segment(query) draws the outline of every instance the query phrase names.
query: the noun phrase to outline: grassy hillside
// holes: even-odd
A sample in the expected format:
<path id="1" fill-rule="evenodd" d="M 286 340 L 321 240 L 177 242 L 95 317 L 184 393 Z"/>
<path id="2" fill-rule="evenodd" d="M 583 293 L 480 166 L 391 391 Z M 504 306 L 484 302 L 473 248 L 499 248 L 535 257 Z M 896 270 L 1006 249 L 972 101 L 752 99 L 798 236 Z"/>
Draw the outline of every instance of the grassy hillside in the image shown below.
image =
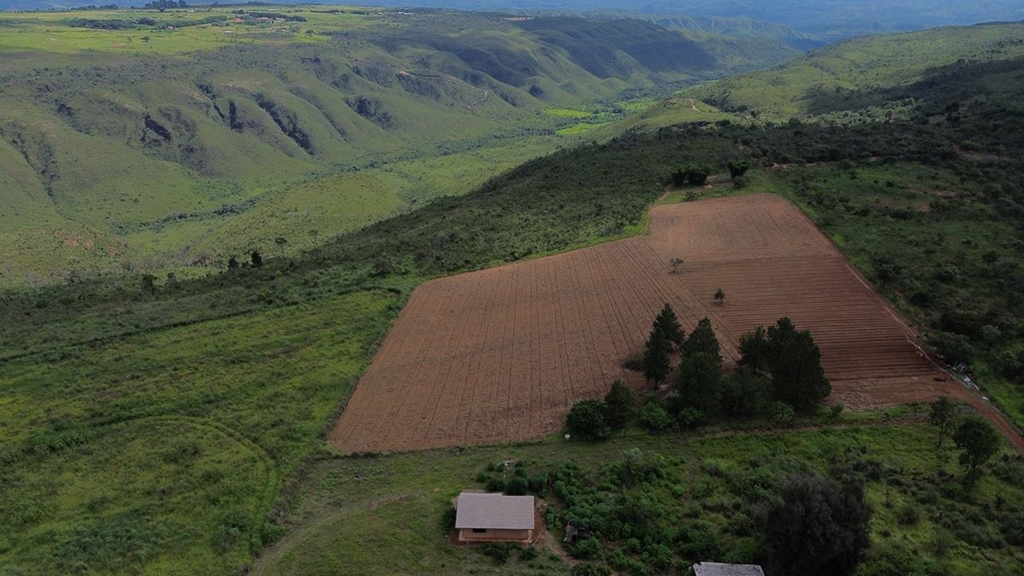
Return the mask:
<path id="1" fill-rule="evenodd" d="M 78 12 L 1 14 L 0 162 L 11 185 L 4 187 L 0 227 L 19 249 L 0 277 L 3 285 L 22 285 L 131 270 L 197 275 L 253 250 L 299 253 L 337 234 L 350 231 L 440 195 L 465 193 L 497 172 L 564 144 L 564 120 L 543 114 L 544 109 L 601 106 L 628 88 L 636 95 L 723 74 L 740 67 L 768 65 L 792 54 L 788 48 L 760 54 L 747 39 L 695 38 L 645 22 L 542 18 L 520 21 L 501 16 L 447 12 L 400 12 L 262 5 L 258 8 L 202 8 L 186 11 L 91 10 Z M 66 237 L 82 238 L 76 246 L 52 247 Z M 500 159 L 486 174 L 480 169 L 494 158 Z"/>
<path id="2" fill-rule="evenodd" d="M 795 115 L 812 115 L 827 112 L 818 102 L 823 99 L 848 92 L 908 85 L 923 80 L 937 68 L 963 62 L 986 62 L 1010 60 L 1024 56 L 1024 28 L 1019 24 L 993 24 L 961 28 L 938 29 L 915 33 L 853 39 L 813 51 L 803 58 L 777 67 L 767 72 L 750 74 L 707 85 L 686 93 L 724 111 L 739 112 L 755 111 L 762 120 L 783 120 Z"/>
<path id="3" fill-rule="evenodd" d="M 317 303 L 129 337 L 110 343 L 64 348 L 44 364 L 35 356 L 2 364 L 4 414 L 0 420 L 0 473 L 6 489 L 0 511 L 0 572 L 7 574 L 52 574 L 88 570 L 95 573 L 158 573 L 235 574 L 261 545 L 276 538 L 268 516 L 275 501 L 351 388 L 400 302 L 393 293 L 363 291 L 327 299 Z"/>

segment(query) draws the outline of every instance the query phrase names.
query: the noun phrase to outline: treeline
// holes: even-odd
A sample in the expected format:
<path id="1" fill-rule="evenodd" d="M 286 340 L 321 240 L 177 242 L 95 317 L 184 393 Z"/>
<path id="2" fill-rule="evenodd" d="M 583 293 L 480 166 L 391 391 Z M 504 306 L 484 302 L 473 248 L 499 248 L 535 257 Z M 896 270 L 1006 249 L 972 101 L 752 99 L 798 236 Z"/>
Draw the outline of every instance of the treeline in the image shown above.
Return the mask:
<path id="1" fill-rule="evenodd" d="M 574 405 L 566 417 L 566 427 L 571 436 L 589 440 L 602 439 L 635 421 L 648 430 L 661 431 L 674 427 L 689 428 L 699 426 L 716 417 L 737 418 L 764 418 L 777 427 L 793 424 L 796 414 L 814 414 L 832 390 L 820 363 L 820 352 L 809 331 L 801 331 L 786 317 L 766 329 L 760 326 L 740 338 L 739 369 L 728 375 L 723 370 L 720 344 L 708 318 L 701 319 L 687 337 L 670 305 L 666 304 L 653 323 L 642 358 L 628 358 L 624 365 L 628 368 L 643 372 L 647 382 L 655 388 L 640 401 L 625 382 L 615 381 L 604 401 L 584 400 Z M 680 359 L 671 391 L 664 395 L 658 392 L 672 374 L 671 354 L 678 354 Z M 843 407 L 836 406 L 832 415 L 838 416 Z"/>

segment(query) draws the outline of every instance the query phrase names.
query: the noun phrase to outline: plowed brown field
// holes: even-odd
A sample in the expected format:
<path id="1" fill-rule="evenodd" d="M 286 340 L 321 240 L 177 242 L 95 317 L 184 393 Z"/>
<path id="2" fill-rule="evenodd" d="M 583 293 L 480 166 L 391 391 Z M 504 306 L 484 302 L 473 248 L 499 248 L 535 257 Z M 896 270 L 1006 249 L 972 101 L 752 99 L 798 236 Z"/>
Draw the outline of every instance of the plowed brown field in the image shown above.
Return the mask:
<path id="1" fill-rule="evenodd" d="M 810 329 L 821 349 L 823 365 L 834 386 L 831 401 L 856 409 L 963 394 L 958 385 L 918 350 L 913 332 L 796 207 L 774 195 L 751 195 L 656 207 L 651 214 L 650 234 L 554 256 L 428 282 L 415 290 L 398 322 L 357 387 L 330 440 L 348 451 L 403 450 L 530 439 L 558 430 L 573 402 L 602 396 L 616 378 L 641 386 L 642 378 L 621 368 L 623 357 L 642 348 L 653 319 L 666 301 L 672 305 L 688 331 L 704 316 L 711 318 L 727 362 L 735 362 L 738 337 L 758 324 L 768 325 L 787 315 L 802 329 Z M 719 287 L 727 294 L 724 306 L 717 305 L 711 297 Z M 669 273 L 671 258 L 685 259 L 676 274 Z"/>

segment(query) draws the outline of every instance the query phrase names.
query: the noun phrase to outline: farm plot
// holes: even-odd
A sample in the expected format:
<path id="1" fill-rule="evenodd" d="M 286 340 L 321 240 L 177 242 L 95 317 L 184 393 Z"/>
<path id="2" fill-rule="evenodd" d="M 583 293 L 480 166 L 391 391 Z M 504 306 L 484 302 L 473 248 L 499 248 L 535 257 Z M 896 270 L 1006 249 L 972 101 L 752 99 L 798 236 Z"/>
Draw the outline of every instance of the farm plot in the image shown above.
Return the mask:
<path id="1" fill-rule="evenodd" d="M 641 387 L 643 378 L 620 367 L 628 353 L 642 349 L 653 318 L 666 301 L 672 305 L 687 331 L 702 317 L 709 317 L 719 337 L 727 364 L 736 362 L 738 338 L 758 324 L 767 325 L 787 315 L 802 329 L 810 329 L 821 348 L 824 367 L 834 386 L 833 401 L 852 407 L 871 407 L 956 393 L 956 385 L 919 352 L 911 329 L 850 266 L 821 233 L 792 204 L 774 195 L 752 195 L 657 207 L 651 213 L 651 234 L 554 256 L 428 282 L 415 291 L 401 317 L 363 377 L 330 437 L 333 443 L 348 451 L 406 450 L 466 444 L 524 440 L 556 431 L 574 401 L 602 396 L 615 378 Z M 722 306 L 711 297 L 719 287 L 727 294 Z M 674 274 L 668 261 L 675 257 L 684 259 Z"/>

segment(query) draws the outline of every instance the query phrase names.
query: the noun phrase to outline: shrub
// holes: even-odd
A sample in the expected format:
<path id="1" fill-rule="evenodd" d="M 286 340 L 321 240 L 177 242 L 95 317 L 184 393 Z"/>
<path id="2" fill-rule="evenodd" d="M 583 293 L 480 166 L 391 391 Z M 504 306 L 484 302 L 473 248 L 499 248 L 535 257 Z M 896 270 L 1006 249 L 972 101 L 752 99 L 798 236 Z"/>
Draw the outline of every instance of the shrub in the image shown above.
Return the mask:
<path id="1" fill-rule="evenodd" d="M 662 431 L 667 429 L 672 426 L 673 422 L 672 418 L 660 403 L 656 401 L 648 401 L 644 406 L 640 413 L 639 420 L 642 426 L 653 431 Z"/>
<path id="2" fill-rule="evenodd" d="M 504 492 L 506 488 L 506 482 L 503 478 L 497 477 L 490 477 L 487 481 L 485 488 L 488 492 Z"/>
<path id="3" fill-rule="evenodd" d="M 535 494 L 542 495 L 548 486 L 549 477 L 547 472 L 543 472 L 528 478 L 528 487 L 529 491 Z"/>
<path id="4" fill-rule="evenodd" d="M 865 569 L 857 573 L 864 576 L 917 576 L 926 574 L 924 563 L 918 554 L 899 543 L 887 542 L 874 545 L 870 560 Z"/>
<path id="5" fill-rule="evenodd" d="M 571 435 L 587 440 L 594 440 L 606 438 L 611 432 L 607 422 L 605 405 L 601 402 L 596 400 L 584 400 L 573 405 L 567 417 L 567 427 Z"/>
<path id="6" fill-rule="evenodd" d="M 519 559 L 522 561 L 529 561 L 535 559 L 540 555 L 537 549 L 531 546 L 525 546 L 520 549 L 519 554 Z"/>
<path id="7" fill-rule="evenodd" d="M 509 558 L 511 553 L 512 545 L 503 542 L 499 543 L 488 543 L 482 547 L 482 552 L 483 554 L 492 558 L 496 564 L 505 564 Z"/>
<path id="8" fill-rule="evenodd" d="M 442 529 L 445 533 L 449 533 L 454 528 L 457 515 L 456 509 L 452 506 L 448 506 L 442 515 L 441 522 Z"/>
<path id="9" fill-rule="evenodd" d="M 605 566 L 586 562 L 585 562 L 574 565 L 570 572 L 570 576 L 611 576 L 611 570 Z"/>
<path id="10" fill-rule="evenodd" d="M 792 406 L 784 402 L 778 401 L 773 403 L 769 413 L 769 420 L 772 425 L 776 427 L 788 427 L 792 426 L 795 420 L 795 412 Z"/>
<path id="11" fill-rule="evenodd" d="M 684 524 L 679 528 L 675 539 L 679 544 L 679 552 L 685 559 L 696 561 L 719 556 L 721 552 L 716 537 L 714 527 L 705 522 L 697 521 Z"/>
<path id="12" fill-rule="evenodd" d="M 913 526 L 918 524 L 920 520 L 920 514 L 916 507 L 907 503 L 899 509 L 896 514 L 896 519 L 899 524 L 905 526 Z"/>
<path id="13" fill-rule="evenodd" d="M 591 537 L 580 540 L 573 548 L 572 553 L 575 558 L 586 560 L 598 557 L 600 556 L 602 549 L 601 542 L 596 538 Z"/>
<path id="14" fill-rule="evenodd" d="M 677 419 L 680 425 L 685 428 L 694 428 L 704 423 L 706 419 L 706 414 L 702 411 L 696 408 L 689 407 L 681 410 L 678 415 Z"/>
<path id="15" fill-rule="evenodd" d="M 506 483 L 504 493 L 506 494 L 515 496 L 528 494 L 527 493 L 529 489 L 529 484 L 526 479 L 516 476 Z"/>

